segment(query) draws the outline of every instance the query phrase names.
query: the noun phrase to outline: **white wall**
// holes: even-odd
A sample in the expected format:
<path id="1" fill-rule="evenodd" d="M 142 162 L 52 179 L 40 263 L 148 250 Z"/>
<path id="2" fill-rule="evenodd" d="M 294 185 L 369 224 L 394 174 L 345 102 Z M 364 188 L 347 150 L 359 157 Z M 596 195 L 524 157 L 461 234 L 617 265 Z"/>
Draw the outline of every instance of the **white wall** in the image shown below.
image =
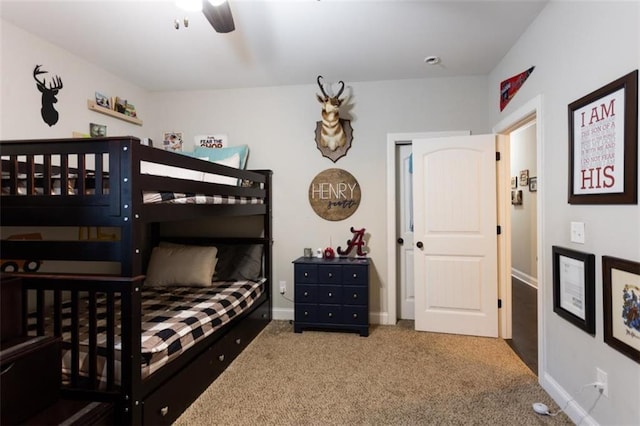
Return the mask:
<path id="1" fill-rule="evenodd" d="M 538 278 L 543 300 L 541 342 L 543 349 L 541 360 L 541 383 L 563 407 L 568 399 L 575 398 L 567 407 L 576 423 L 590 409 L 598 395 L 593 388 L 581 389 L 583 385 L 595 381 L 597 366 L 608 373 L 609 395 L 598 400 L 590 411 L 588 419 L 606 425 L 640 425 L 640 366 L 603 342 L 602 272 L 601 259 L 603 255 L 610 255 L 640 262 L 640 207 L 615 205 L 568 205 L 567 200 L 568 174 L 568 140 L 567 105 L 598 88 L 640 67 L 640 4 L 636 2 L 550 2 L 489 77 L 490 94 L 488 101 L 492 124 L 498 122 L 538 95 L 542 95 L 542 117 L 538 118 L 542 131 L 544 176 L 538 176 L 539 199 L 543 204 L 543 232 L 542 262 L 544 269 Z M 553 313 L 551 245 L 557 245 L 596 254 L 596 334 L 592 337 Z M 500 81 L 529 68 L 535 64 L 535 71 L 501 114 L 498 109 Z M 570 243 L 569 224 L 572 220 L 586 222 L 586 244 Z"/>
<path id="2" fill-rule="evenodd" d="M 537 207 L 537 192 L 529 192 L 529 185 L 520 186 L 519 173 L 523 170 L 528 170 L 530 178 L 537 177 L 536 158 L 536 126 L 534 122 L 515 131 L 510 134 L 510 156 L 511 176 L 517 179 L 517 190 L 522 191 L 522 205 L 511 205 L 511 249 L 512 271 L 519 279 L 535 286 L 537 275 L 537 247 L 536 243 L 537 233 L 536 213 Z"/>
<path id="3" fill-rule="evenodd" d="M 487 114 L 484 106 L 487 96 L 486 77 L 465 77 L 445 79 L 429 79 L 367 83 L 348 82 L 346 91 L 351 97 L 344 109 L 349 112 L 353 128 L 353 144 L 347 155 L 335 163 L 322 156 L 315 143 L 315 127 L 320 118 L 320 105 L 316 99 L 317 85 L 313 79 L 309 85 L 235 90 L 147 93 L 76 57 L 1 20 L 2 27 L 2 104 L 0 138 L 10 139 L 71 137 L 72 131 L 88 131 L 89 122 L 107 123 L 109 135 L 129 135 L 152 138 L 156 143 L 160 142 L 164 131 L 182 131 L 188 145 L 196 134 L 227 133 L 231 145 L 248 144 L 250 148 L 248 168 L 274 170 L 274 279 L 288 281 L 290 290 L 286 297 L 292 298 L 293 260 L 302 255 L 304 247 L 344 246 L 351 237 L 350 227 L 366 228 L 370 256 L 372 260 L 371 305 L 372 321 L 386 313 L 387 262 L 386 257 L 386 133 L 468 129 L 476 133 L 488 133 Z M 326 221 L 315 214 L 308 203 L 308 187 L 314 176 L 326 168 L 342 168 L 353 174 L 361 186 L 362 198 L 358 211 L 346 220 L 337 222 Z M 51 128 L 40 118 L 40 95 L 32 78 L 34 64 L 43 64 L 46 69 L 61 76 L 65 86 L 60 92 L 57 108 L 61 115 L 60 122 Z M 110 95 L 121 95 L 133 101 L 144 124 L 140 127 L 89 111 L 86 107 L 86 100 L 93 97 L 95 89 Z M 282 318 L 293 318 L 293 304 L 275 291 L 275 314 Z"/>
<path id="4" fill-rule="evenodd" d="M 370 311 L 374 320 L 387 309 L 385 297 L 387 271 L 386 246 L 393 243 L 386 240 L 386 138 L 388 132 L 403 132 L 469 129 L 479 133 L 487 132 L 487 118 L 483 108 L 486 97 L 486 80 L 483 76 L 446 79 L 433 79 L 363 83 L 347 82 L 352 95 L 349 102 L 353 129 L 353 144 L 346 156 L 334 163 L 321 155 L 314 140 L 316 121 L 320 120 L 321 107 L 316 99 L 317 85 L 313 81 L 308 85 L 236 90 L 160 93 L 150 94 L 149 104 L 153 111 L 149 125 L 158 139 L 165 130 L 184 131 L 187 144 L 192 144 L 193 135 L 205 133 L 227 133 L 231 145 L 246 144 L 250 146 L 249 168 L 266 168 L 274 170 L 274 279 L 287 281 L 292 290 L 293 270 L 291 262 L 303 254 L 303 247 L 346 246 L 346 241 L 352 237 L 349 227 L 366 228 L 372 261 L 371 304 Z M 315 175 L 326 169 L 335 167 L 347 170 L 358 180 L 362 191 L 361 206 L 350 218 L 338 222 L 326 221 L 315 214 L 308 201 L 308 188 Z M 293 305 L 276 291 L 274 305 L 276 316 L 293 319 Z M 293 298 L 291 290 L 284 297 Z"/>
<path id="5" fill-rule="evenodd" d="M 51 138 L 70 138 L 73 132 L 89 133 L 89 122 L 107 125 L 107 136 L 126 135 L 146 137 L 146 125 L 142 127 L 91 111 L 87 107 L 87 99 L 94 99 L 95 90 L 110 96 L 123 96 L 135 105 L 140 117 L 144 121 L 149 115 L 146 99 L 148 95 L 145 91 L 54 45 L 21 29 L 5 21 L 0 19 L 0 50 L 1 54 L 0 69 L 0 139 Z M 42 69 L 50 73 L 40 75 L 49 84 L 51 78 L 56 75 L 61 78 L 63 85 L 57 96 L 58 102 L 53 106 L 59 113 L 59 121 L 51 127 L 41 118 L 41 94 L 38 90 L 33 75 L 35 65 L 42 65 Z"/>

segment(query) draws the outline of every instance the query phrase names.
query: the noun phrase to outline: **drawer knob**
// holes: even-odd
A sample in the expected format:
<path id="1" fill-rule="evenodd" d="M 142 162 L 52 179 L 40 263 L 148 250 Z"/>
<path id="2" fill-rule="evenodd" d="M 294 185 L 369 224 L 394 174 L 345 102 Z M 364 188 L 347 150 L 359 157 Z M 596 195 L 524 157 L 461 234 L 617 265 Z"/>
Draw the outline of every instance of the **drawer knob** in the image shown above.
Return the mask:
<path id="1" fill-rule="evenodd" d="M 333 313 L 329 312 L 328 315 L 329 318 L 332 318 L 333 317 Z"/>
<path id="2" fill-rule="evenodd" d="M 235 341 L 236 344 L 240 345 L 241 343 L 241 339 L 239 338 L 238 337 Z"/>
<path id="3" fill-rule="evenodd" d="M 306 317 L 309 315 L 308 311 L 305 311 L 304 314 L 305 318 Z"/>
<path id="4" fill-rule="evenodd" d="M 353 299 L 357 299 L 358 298 L 358 294 L 356 293 L 353 294 Z"/>
<path id="5" fill-rule="evenodd" d="M 163 417 L 167 415 L 169 410 L 169 407 L 167 406 L 160 408 L 160 413 Z"/>
<path id="6" fill-rule="evenodd" d="M 333 274 L 331 273 L 329 273 L 328 276 L 330 278 L 332 278 Z"/>
<path id="7" fill-rule="evenodd" d="M 354 273 L 353 276 L 353 278 L 357 278 L 357 273 Z"/>
<path id="8" fill-rule="evenodd" d="M 308 296 L 308 292 L 305 291 L 304 293 L 304 297 L 307 297 Z"/>
<path id="9" fill-rule="evenodd" d="M 333 297 L 333 296 L 332 292 L 329 292 L 328 295 L 328 297 Z"/>
<path id="10" fill-rule="evenodd" d="M 308 273 L 306 271 L 304 274 L 304 277 L 308 277 Z"/>
<path id="11" fill-rule="evenodd" d="M 354 313 L 353 316 L 354 319 L 357 319 L 358 315 L 357 313 Z"/>
<path id="12" fill-rule="evenodd" d="M 220 362 L 224 361 L 225 357 L 223 353 L 222 355 L 219 355 L 218 359 L 220 360 L 218 361 L 222 361 Z"/>

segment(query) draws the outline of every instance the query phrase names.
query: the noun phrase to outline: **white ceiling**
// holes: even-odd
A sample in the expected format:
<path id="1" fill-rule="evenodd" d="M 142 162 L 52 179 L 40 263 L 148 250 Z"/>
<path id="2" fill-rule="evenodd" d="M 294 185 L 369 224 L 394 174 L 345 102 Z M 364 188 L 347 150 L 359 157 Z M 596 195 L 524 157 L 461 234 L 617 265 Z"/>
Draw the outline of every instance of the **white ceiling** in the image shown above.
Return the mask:
<path id="1" fill-rule="evenodd" d="M 171 0 L 43 0 L 0 0 L 0 17 L 71 52 L 132 83 L 152 91 L 234 88 L 306 84 L 315 83 L 317 75 L 323 75 L 326 81 L 369 81 L 452 76 L 485 75 L 491 71 L 545 6 L 548 0 L 473 1 L 333 0 L 229 0 L 236 27 L 234 33 L 217 34 L 200 12 L 183 13 Z M 184 16 L 189 16 L 189 27 L 175 30 L 173 21 Z M 441 56 L 442 63 L 434 66 L 425 65 L 424 58 L 431 55 Z"/>

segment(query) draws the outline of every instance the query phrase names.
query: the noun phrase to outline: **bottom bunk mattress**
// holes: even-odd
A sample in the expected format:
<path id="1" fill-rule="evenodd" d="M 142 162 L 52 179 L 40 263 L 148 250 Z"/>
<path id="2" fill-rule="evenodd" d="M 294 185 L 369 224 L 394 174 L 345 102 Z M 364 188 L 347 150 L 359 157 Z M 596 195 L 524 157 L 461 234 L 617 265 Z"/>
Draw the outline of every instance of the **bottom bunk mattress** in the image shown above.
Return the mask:
<path id="1" fill-rule="evenodd" d="M 255 281 L 215 281 L 211 287 L 151 287 L 142 289 L 141 348 L 142 356 L 141 375 L 143 379 L 153 373 L 188 349 L 244 312 L 250 309 L 254 303 L 263 294 L 266 278 Z M 73 371 L 72 330 L 78 327 L 79 355 L 77 359 L 80 377 L 89 377 L 90 364 L 89 349 L 90 343 L 89 298 L 80 298 L 77 308 L 79 320 L 76 325 L 71 321 L 74 302 L 66 301 L 62 303 L 63 377 L 67 381 Z M 106 331 L 108 298 L 99 294 L 96 298 L 97 361 L 96 369 L 100 388 L 105 388 L 107 381 L 107 335 Z M 120 333 L 114 336 L 115 379 L 116 385 L 120 384 L 120 357 L 122 345 Z M 35 332 L 35 315 L 30 315 L 29 333 Z M 120 299 L 115 297 L 115 312 L 120 312 Z M 45 320 L 48 326 L 53 323 L 49 318 Z M 115 319 L 119 329 L 119 317 Z"/>

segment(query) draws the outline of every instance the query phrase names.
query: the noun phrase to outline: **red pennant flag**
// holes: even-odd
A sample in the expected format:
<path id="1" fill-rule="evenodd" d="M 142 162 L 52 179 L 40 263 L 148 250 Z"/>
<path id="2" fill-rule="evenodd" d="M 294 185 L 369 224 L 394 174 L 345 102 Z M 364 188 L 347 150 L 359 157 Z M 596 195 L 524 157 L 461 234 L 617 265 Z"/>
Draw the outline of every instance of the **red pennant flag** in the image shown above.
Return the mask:
<path id="1" fill-rule="evenodd" d="M 500 111 L 502 111 L 510 101 L 526 80 L 533 71 L 535 67 L 533 66 L 525 71 L 501 82 L 500 87 Z"/>

